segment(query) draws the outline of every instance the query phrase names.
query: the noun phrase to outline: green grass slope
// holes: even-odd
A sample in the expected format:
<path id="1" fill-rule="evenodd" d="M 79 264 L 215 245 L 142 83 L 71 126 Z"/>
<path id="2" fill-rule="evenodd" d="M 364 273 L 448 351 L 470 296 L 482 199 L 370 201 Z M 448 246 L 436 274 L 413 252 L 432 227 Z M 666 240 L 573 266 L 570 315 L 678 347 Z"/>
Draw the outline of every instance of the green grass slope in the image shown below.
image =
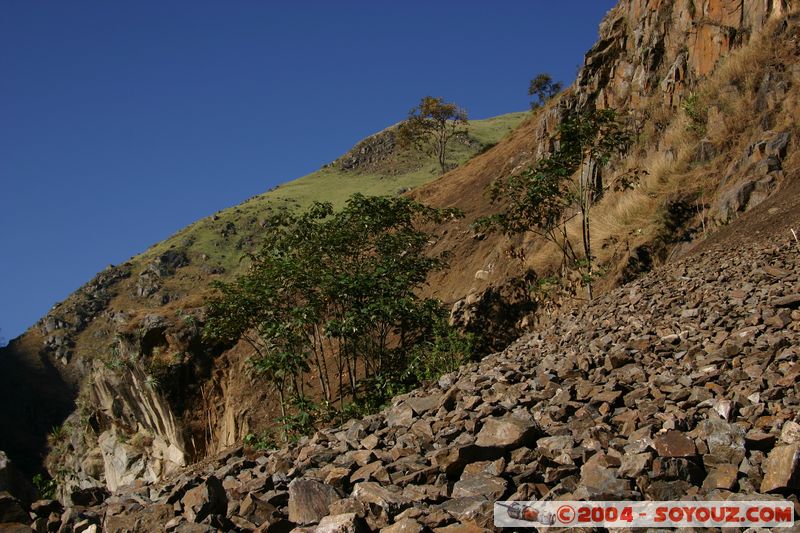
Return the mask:
<path id="1" fill-rule="evenodd" d="M 395 195 L 419 186 L 438 177 L 439 169 L 434 157 L 417 152 L 414 168 L 408 172 L 392 173 L 362 172 L 355 170 L 345 170 L 334 164 L 328 165 L 317 171 L 249 199 L 242 203 L 195 222 L 164 241 L 155 245 L 133 261 L 148 261 L 170 249 L 183 250 L 195 264 L 205 264 L 208 270 L 222 267 L 227 275 L 238 271 L 242 253 L 257 245 L 261 221 L 273 210 L 283 208 L 305 208 L 315 201 L 329 201 L 336 207 L 343 205 L 347 198 L 355 193 L 370 195 Z M 478 153 L 495 144 L 530 115 L 526 112 L 516 112 L 486 119 L 470 121 L 468 134 L 470 142 L 454 142 L 449 152 L 449 161 L 456 165 L 462 164 Z"/>

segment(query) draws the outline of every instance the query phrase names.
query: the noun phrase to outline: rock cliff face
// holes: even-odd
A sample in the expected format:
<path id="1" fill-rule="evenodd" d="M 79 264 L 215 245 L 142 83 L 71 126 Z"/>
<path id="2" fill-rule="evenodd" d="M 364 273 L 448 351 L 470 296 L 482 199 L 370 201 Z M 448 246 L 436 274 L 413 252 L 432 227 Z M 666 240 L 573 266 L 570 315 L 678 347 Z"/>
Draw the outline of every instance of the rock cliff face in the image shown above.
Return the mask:
<path id="1" fill-rule="evenodd" d="M 701 370 L 699 361 L 719 356 L 690 350 L 709 340 L 701 336 L 691 340 L 665 322 L 636 326 L 642 347 L 626 346 L 607 319 L 597 318 L 592 327 L 607 328 L 607 340 L 579 338 L 592 357 L 570 357 L 557 383 L 548 375 L 562 371 L 542 339 L 529 339 L 494 359 L 504 370 L 492 373 L 491 363 L 466 370 L 427 396 L 445 395 L 441 405 L 408 398 L 383 415 L 317 437 L 307 449 L 275 454 L 255 465 L 249 458 L 225 457 L 212 481 L 207 473 L 141 493 L 153 515 L 173 521 L 175 511 L 192 522 L 223 515 L 255 523 L 265 508 L 296 524 L 316 522 L 325 513 L 356 513 L 360 521 L 377 506 L 380 516 L 365 517 L 372 528 L 405 518 L 433 526 L 477 517 L 488 496 L 544 490 L 526 485 L 534 479 L 559 495 L 585 487 L 651 496 L 655 490 L 688 490 L 704 475 L 729 473 L 701 460 L 709 436 L 692 435 L 697 450 L 689 465 L 657 459 L 658 447 L 635 449 L 640 464 L 620 464 L 632 434 L 641 429 L 648 440 L 661 430 L 693 431 L 695 419 L 655 420 L 654 408 L 689 401 L 667 383 L 653 381 L 641 421 L 614 420 L 621 408 L 631 420 L 639 402 L 629 382 L 654 375 L 655 370 L 630 368 L 631 349 L 650 354 L 654 367 L 689 381 Z M 800 77 L 797 20 L 789 0 L 622 0 L 608 15 L 574 85 L 497 147 L 414 193 L 421 201 L 464 208 L 468 220 L 447 227 L 434 249 L 451 251 L 459 264 L 445 278 L 432 280 L 431 293 L 454 304 L 454 319 L 479 328 L 521 333 L 537 304 L 529 299 L 529 284 L 546 271 L 533 261 L 507 259 L 510 240 L 475 234 L 466 224 L 492 210 L 483 191 L 492 180 L 519 170 L 553 147 L 559 120 L 566 110 L 591 106 L 617 108 L 639 118 L 643 139 L 630 161 L 619 162 L 609 172 L 622 172 L 631 161 L 660 160 L 688 180 L 708 180 L 708 197 L 667 199 L 660 181 L 640 196 L 644 206 L 654 198 L 685 213 L 666 222 L 676 240 L 689 240 L 713 224 L 723 226 L 763 203 L 795 176 L 791 163 L 798 131 L 787 118 L 796 105 Z M 0 373 L 0 394 L 25 396 L 34 422 L 30 433 L 19 416 L 2 413 L 0 445 L 12 454 L 45 448 L 45 436 L 66 419 L 67 434 L 51 440 L 50 471 L 61 479 L 62 500 L 69 502 L 101 488 L 121 490 L 134 481 L 156 482 L 241 440 L 270 418 L 271 399 L 244 371 L 246 355 L 239 347 L 205 347 L 198 333 L 203 318 L 197 298 L 170 289 L 170 280 L 181 276 L 198 286 L 221 271 L 177 250 L 168 250 L 146 264 L 130 263 L 109 269 L 44 318 L 31 333 L 4 352 L 19 354 L 0 363 L 13 370 Z M 626 235 L 610 233 L 600 247 L 610 273 L 609 287 L 658 261 L 647 247 L 655 237 L 625 228 Z M 370 172 L 385 166 L 396 148 L 389 131 L 369 139 L 335 164 L 349 171 Z M 749 319 L 727 314 L 756 301 L 755 286 L 733 304 L 714 300 L 715 326 L 724 321 L 724 342 Z M 314 488 L 331 504 L 308 517 L 291 504 L 290 478 L 317 480 L 294 488 L 297 499 Z M 784 321 L 784 338 L 797 330 L 793 311 L 773 311 L 760 299 L 758 333 Z M 777 43 L 775 53 L 738 57 L 739 68 L 759 76 L 721 76 L 733 53 L 758 49 L 758 38 Z M 756 446 L 745 449 L 754 458 L 740 486 L 758 489 L 767 470 Z M 599 420 L 610 428 L 608 434 L 589 436 L 589 429 L 558 426 L 577 411 L 585 424 Z M 705 400 L 729 401 L 728 391 L 692 392 L 697 421 L 708 411 Z M 126 525 L 132 508 L 125 499 L 103 509 L 107 520 Z M 451 506 L 422 515 L 397 517 L 411 500 Z M 500 423 L 519 429 L 517 438 L 501 445 L 487 444 Z M 603 310 L 604 300 L 579 317 L 621 315 L 620 329 L 631 325 L 634 315 Z M 699 139 L 680 143 L 668 134 L 691 127 Z M 600 360 L 600 353 L 616 346 L 621 364 Z M 684 354 L 673 362 L 657 359 L 677 345 Z M 569 317 L 559 327 L 541 335 L 570 334 Z M 697 110 L 691 104 L 710 91 L 718 91 Z M 793 272 L 783 248 L 777 268 Z M 765 431 L 775 436 L 786 418 L 779 418 Z M 12 380 L 24 374 L 34 396 Z M 511 368 L 516 365 L 538 376 L 534 382 Z M 661 289 L 682 292 L 698 288 L 667 284 Z M 232 239 L 238 228 L 227 223 L 220 231 Z M 731 399 L 739 410 L 764 402 L 748 402 Z M 785 375 L 797 353 L 780 360 Z M 650 467 L 663 474 L 640 482 Z M 392 457 L 391 444 L 410 451 Z M 225 500 L 243 506 L 225 513 Z M 613 253 L 624 241 L 629 250 L 618 256 Z M 773 350 L 766 336 L 757 349 Z M 631 376 L 617 376 L 619 368 L 629 368 Z M 746 263 L 734 261 L 744 277 Z M 348 452 L 341 465 L 330 462 Z"/>
<path id="2" fill-rule="evenodd" d="M 581 105 L 593 101 L 597 106 L 621 109 L 640 108 L 649 97 L 656 95 L 668 105 L 678 105 L 684 96 L 715 69 L 732 50 L 743 45 L 768 22 L 785 16 L 792 7 L 790 0 L 675 0 L 629 0 L 620 2 L 607 16 L 600 27 L 600 39 L 587 54 L 585 65 L 579 74 L 576 84 Z"/>

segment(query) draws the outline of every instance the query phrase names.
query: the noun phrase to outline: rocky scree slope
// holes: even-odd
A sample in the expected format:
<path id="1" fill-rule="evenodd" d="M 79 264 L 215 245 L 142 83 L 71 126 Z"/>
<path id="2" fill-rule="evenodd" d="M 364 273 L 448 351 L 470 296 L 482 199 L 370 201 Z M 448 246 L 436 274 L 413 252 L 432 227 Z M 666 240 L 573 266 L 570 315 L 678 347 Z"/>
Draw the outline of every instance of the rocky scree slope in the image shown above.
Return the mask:
<path id="1" fill-rule="evenodd" d="M 800 511 L 800 325 L 800 245 L 787 229 L 800 222 L 797 182 L 783 200 L 775 199 L 741 220 L 742 228 L 717 242 L 710 241 L 687 258 L 665 266 L 586 305 L 562 312 L 536 333 L 525 336 L 503 351 L 440 378 L 436 384 L 400 397 L 381 413 L 325 430 L 279 451 L 261 452 L 234 447 L 159 484 L 126 486 L 110 497 L 96 491 L 75 492 L 72 506 L 62 513 L 54 502 L 35 503 L 31 517 L 37 531 L 71 527 L 76 531 L 286 531 L 298 526 L 307 531 L 476 531 L 492 528 L 492 501 L 499 499 L 729 499 L 789 497 Z"/>

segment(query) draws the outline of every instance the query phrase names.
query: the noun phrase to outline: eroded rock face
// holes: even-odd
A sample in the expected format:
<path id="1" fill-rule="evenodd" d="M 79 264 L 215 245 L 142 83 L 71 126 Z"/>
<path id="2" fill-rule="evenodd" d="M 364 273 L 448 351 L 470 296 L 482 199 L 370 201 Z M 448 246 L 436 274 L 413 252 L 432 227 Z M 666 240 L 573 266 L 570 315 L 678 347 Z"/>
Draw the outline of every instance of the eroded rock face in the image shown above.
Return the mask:
<path id="1" fill-rule="evenodd" d="M 96 404 L 108 418 L 118 424 L 142 428 L 132 436 L 119 433 L 113 428 L 102 433 L 97 439 L 105 466 L 104 473 L 106 486 L 113 491 L 138 479 L 153 482 L 187 464 L 186 450 L 182 433 L 171 407 L 155 386 L 148 383 L 147 377 L 141 369 L 134 368 L 122 375 L 99 370 L 95 374 L 94 391 Z"/>
<path id="2" fill-rule="evenodd" d="M 660 95 L 666 105 L 677 105 L 698 81 L 713 71 L 720 61 L 735 47 L 740 45 L 768 21 L 785 15 L 792 2 L 785 0 L 771 2 L 743 2 L 739 0 L 679 0 L 671 2 L 659 0 L 628 0 L 621 2 L 609 12 L 600 29 L 600 39 L 588 53 L 577 82 L 580 103 L 595 102 L 603 108 L 636 108 L 648 96 L 654 93 Z"/>
<path id="3" fill-rule="evenodd" d="M 742 156 L 728 167 L 720 185 L 721 191 L 711 216 L 720 223 L 727 223 L 744 212 L 756 206 L 772 194 L 780 181 L 784 178 L 783 161 L 786 155 L 786 150 L 791 138 L 789 132 L 765 132 L 764 138 L 750 145 Z"/>

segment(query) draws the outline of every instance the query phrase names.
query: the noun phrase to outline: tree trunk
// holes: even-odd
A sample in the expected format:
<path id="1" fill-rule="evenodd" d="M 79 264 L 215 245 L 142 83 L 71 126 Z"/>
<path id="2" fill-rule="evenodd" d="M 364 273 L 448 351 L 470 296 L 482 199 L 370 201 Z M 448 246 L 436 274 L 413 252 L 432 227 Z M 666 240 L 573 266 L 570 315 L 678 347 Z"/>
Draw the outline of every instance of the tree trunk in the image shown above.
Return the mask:
<path id="1" fill-rule="evenodd" d="M 284 394 L 283 387 L 279 387 L 278 391 L 279 395 L 280 408 L 281 412 L 281 416 L 285 422 L 286 414 L 286 410 Z M 288 434 L 284 425 L 282 428 L 282 438 L 284 442 L 288 442 Z"/>
<path id="2" fill-rule="evenodd" d="M 592 275 L 593 271 L 592 264 L 591 238 L 589 213 L 593 196 L 594 169 L 595 165 L 593 159 L 589 156 L 583 158 L 581 168 L 579 190 L 580 204 L 582 227 L 582 237 L 587 271 L 585 283 L 587 290 L 587 295 L 588 299 L 592 300 Z"/>

